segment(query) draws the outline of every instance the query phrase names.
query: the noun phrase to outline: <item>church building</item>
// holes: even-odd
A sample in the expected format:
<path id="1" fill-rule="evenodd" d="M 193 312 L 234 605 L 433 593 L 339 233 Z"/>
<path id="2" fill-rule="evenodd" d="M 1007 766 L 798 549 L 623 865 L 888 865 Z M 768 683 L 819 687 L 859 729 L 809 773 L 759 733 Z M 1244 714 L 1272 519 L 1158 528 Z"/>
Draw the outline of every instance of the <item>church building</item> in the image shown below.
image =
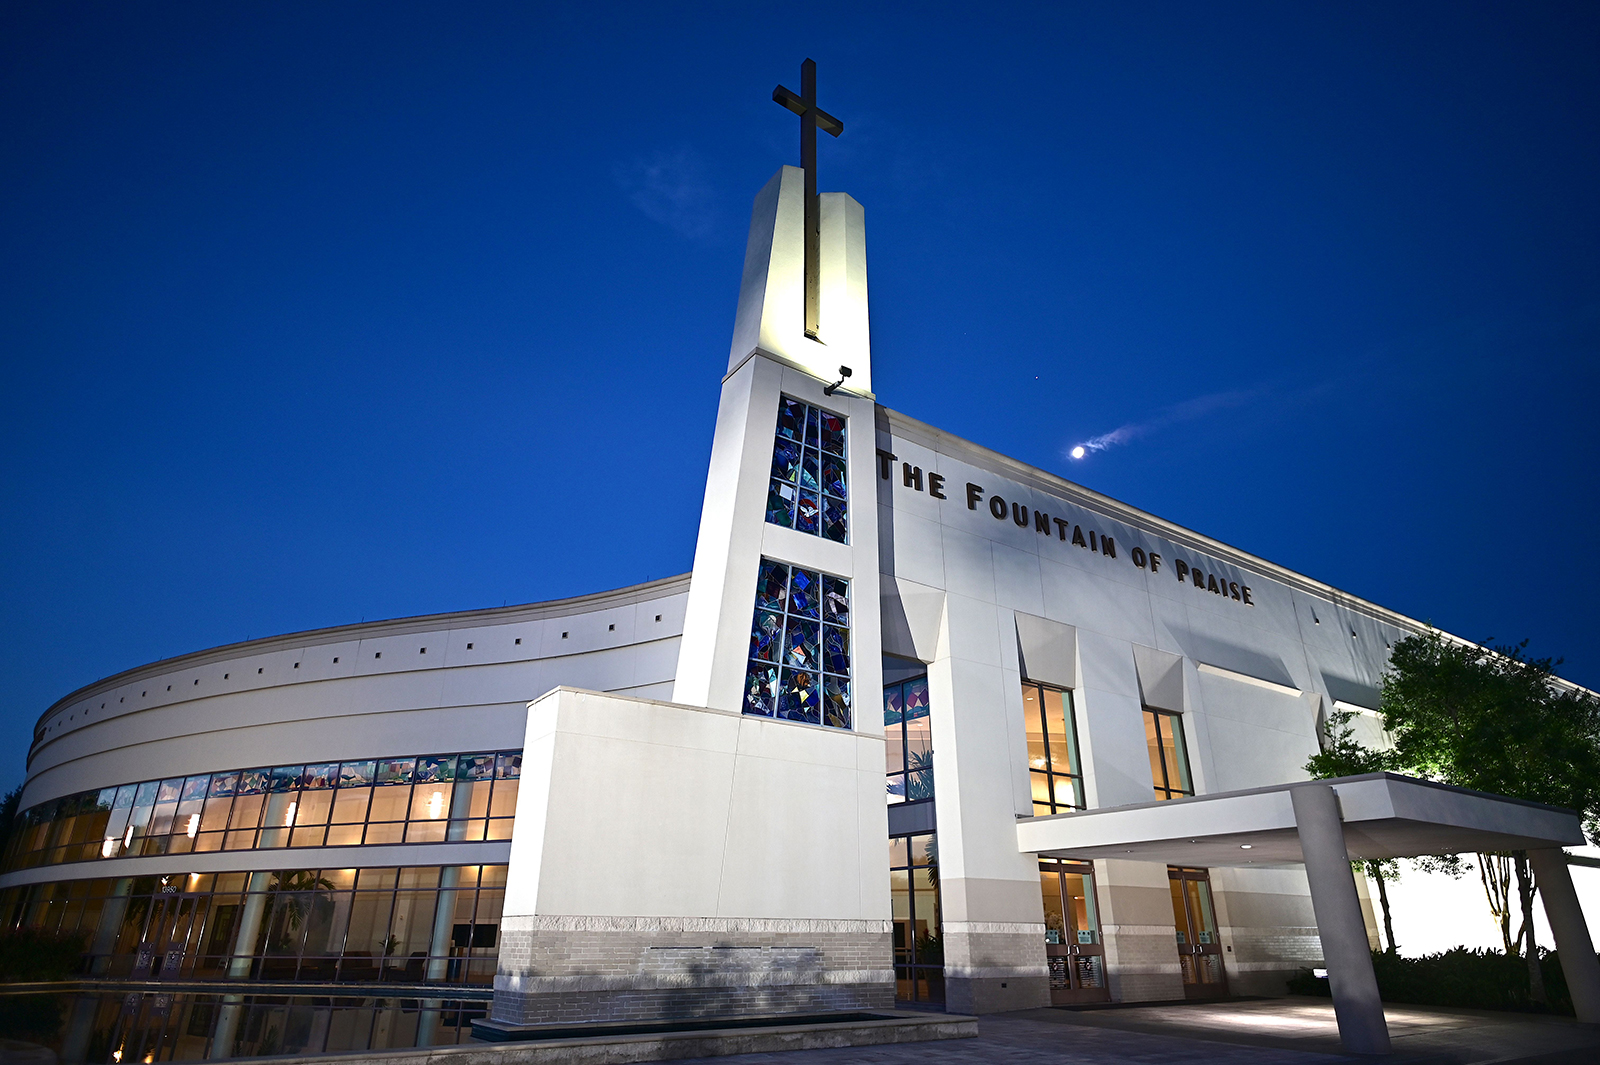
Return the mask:
<path id="1" fill-rule="evenodd" d="M 1302 781 L 1329 713 L 1353 710 L 1368 742 L 1379 742 L 1378 681 L 1391 645 L 1423 624 L 882 406 L 871 361 L 864 208 L 846 193 L 815 194 L 811 169 L 784 166 L 756 196 L 691 568 L 681 576 L 554 602 L 339 626 L 217 647 L 135 668 L 66 695 L 38 720 L 18 824 L 0 870 L 0 922 L 86 933 L 86 974 L 133 983 L 221 981 L 237 996 L 265 985 L 399 985 L 415 996 L 494 989 L 480 1027 L 893 1007 L 898 1000 L 973 1014 L 1055 1004 L 1284 994 L 1287 978 L 1324 960 L 1304 867 L 1241 847 L 1184 860 L 1113 848 L 1065 854 L 1029 832 L 1073 812 L 1142 807 Z M 243 1030 L 227 1004 L 188 1031 L 226 1056 Z M 808 94 L 789 105 L 831 131 Z M 416 1042 L 438 1038 L 425 1014 Z"/>

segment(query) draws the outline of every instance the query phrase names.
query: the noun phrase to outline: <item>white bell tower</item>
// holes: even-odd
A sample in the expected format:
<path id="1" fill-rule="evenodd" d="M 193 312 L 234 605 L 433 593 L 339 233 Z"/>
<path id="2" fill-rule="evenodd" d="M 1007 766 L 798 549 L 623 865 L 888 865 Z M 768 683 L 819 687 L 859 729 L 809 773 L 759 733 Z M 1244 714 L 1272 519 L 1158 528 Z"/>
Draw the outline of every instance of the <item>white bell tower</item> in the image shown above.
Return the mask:
<path id="1" fill-rule="evenodd" d="M 764 558 L 850 581 L 850 694 L 852 730 L 881 736 L 881 657 L 875 467 L 875 401 L 872 395 L 863 209 L 853 198 L 840 192 L 818 196 L 817 337 L 807 336 L 805 288 L 805 175 L 801 169 L 785 165 L 755 198 L 729 364 L 722 389 L 672 701 L 736 711 L 743 707 L 759 570 Z M 845 419 L 845 534 L 838 540 L 767 520 L 780 403 L 786 396 Z"/>

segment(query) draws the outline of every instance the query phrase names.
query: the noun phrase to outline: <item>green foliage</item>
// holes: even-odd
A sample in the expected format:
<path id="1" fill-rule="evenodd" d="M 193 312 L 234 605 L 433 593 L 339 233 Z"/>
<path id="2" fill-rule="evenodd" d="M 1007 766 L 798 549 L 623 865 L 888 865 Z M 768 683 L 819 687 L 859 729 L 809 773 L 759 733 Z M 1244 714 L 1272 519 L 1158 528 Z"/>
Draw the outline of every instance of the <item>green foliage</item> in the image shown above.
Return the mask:
<path id="1" fill-rule="evenodd" d="M 5 854 L 15 828 L 23 785 L 19 784 L 0 799 L 0 857 Z"/>
<path id="2" fill-rule="evenodd" d="M 1528 967 L 1522 958 L 1495 950 L 1476 950 L 1459 947 L 1446 952 L 1413 959 L 1382 951 L 1373 951 L 1373 964 L 1382 1000 L 1394 1002 L 1448 1007 L 1573 1014 L 1574 1010 L 1557 955 L 1553 952 L 1543 954 L 1540 961 L 1548 1005 L 1542 1005 L 1530 999 Z M 1304 970 L 1287 983 L 1290 993 L 1329 996 L 1328 979 L 1315 977 L 1310 970 Z"/>
<path id="3" fill-rule="evenodd" d="M 62 980 L 77 974 L 88 946 L 89 932 L 58 933 L 25 928 L 0 933 L 0 983 L 33 982 Z"/>
<path id="4" fill-rule="evenodd" d="M 1398 766 L 1394 752 L 1372 750 L 1359 743 L 1349 723 L 1357 714 L 1350 711 L 1337 711 L 1328 715 L 1326 723 L 1321 751 L 1307 762 L 1303 769 L 1314 779 L 1326 779 L 1395 770 Z"/>
<path id="5" fill-rule="evenodd" d="M 1381 686 L 1385 726 L 1395 737 L 1394 763 L 1412 772 L 1458 786 L 1579 810 L 1593 838 L 1600 838 L 1600 702 L 1590 693 L 1560 684 L 1551 672 L 1559 660 L 1524 658 L 1526 644 L 1491 648 L 1452 641 L 1434 629 L 1396 642 Z"/>

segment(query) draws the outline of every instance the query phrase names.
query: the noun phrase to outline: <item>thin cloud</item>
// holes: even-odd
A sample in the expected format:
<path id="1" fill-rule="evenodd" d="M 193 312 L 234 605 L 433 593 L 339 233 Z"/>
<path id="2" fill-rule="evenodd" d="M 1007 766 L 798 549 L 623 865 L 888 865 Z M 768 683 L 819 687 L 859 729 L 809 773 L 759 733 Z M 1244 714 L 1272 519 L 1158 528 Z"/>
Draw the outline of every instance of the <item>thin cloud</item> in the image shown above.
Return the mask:
<path id="1" fill-rule="evenodd" d="M 1174 405 L 1145 420 L 1127 423 L 1108 432 L 1083 441 L 1064 450 L 1066 457 L 1077 459 L 1129 443 L 1175 424 L 1199 419 L 1219 411 L 1243 406 L 1260 397 L 1267 391 L 1263 386 L 1251 389 L 1221 392 L 1202 395 Z"/>
<path id="2" fill-rule="evenodd" d="M 631 203 L 651 219 L 690 239 L 700 240 L 708 238 L 718 227 L 720 213 L 716 191 L 706 175 L 706 168 L 700 155 L 688 147 L 671 151 L 663 151 L 618 167 L 614 176 L 618 185 L 627 195 Z"/>

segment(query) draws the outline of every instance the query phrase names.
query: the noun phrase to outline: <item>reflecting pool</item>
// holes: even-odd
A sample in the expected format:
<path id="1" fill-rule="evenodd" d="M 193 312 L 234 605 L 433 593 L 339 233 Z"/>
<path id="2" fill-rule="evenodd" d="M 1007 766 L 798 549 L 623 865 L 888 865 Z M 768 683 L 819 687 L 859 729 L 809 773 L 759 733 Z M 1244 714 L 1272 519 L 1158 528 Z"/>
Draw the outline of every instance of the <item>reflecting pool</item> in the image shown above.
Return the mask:
<path id="1" fill-rule="evenodd" d="M 329 996 L 132 991 L 98 992 L 0 994 L 0 1034 L 51 1049 L 61 1063 L 108 1063 L 114 1065 L 407 1048 L 471 1042 L 471 1021 L 488 1016 L 489 997 L 432 999 L 372 997 L 346 993 Z"/>

